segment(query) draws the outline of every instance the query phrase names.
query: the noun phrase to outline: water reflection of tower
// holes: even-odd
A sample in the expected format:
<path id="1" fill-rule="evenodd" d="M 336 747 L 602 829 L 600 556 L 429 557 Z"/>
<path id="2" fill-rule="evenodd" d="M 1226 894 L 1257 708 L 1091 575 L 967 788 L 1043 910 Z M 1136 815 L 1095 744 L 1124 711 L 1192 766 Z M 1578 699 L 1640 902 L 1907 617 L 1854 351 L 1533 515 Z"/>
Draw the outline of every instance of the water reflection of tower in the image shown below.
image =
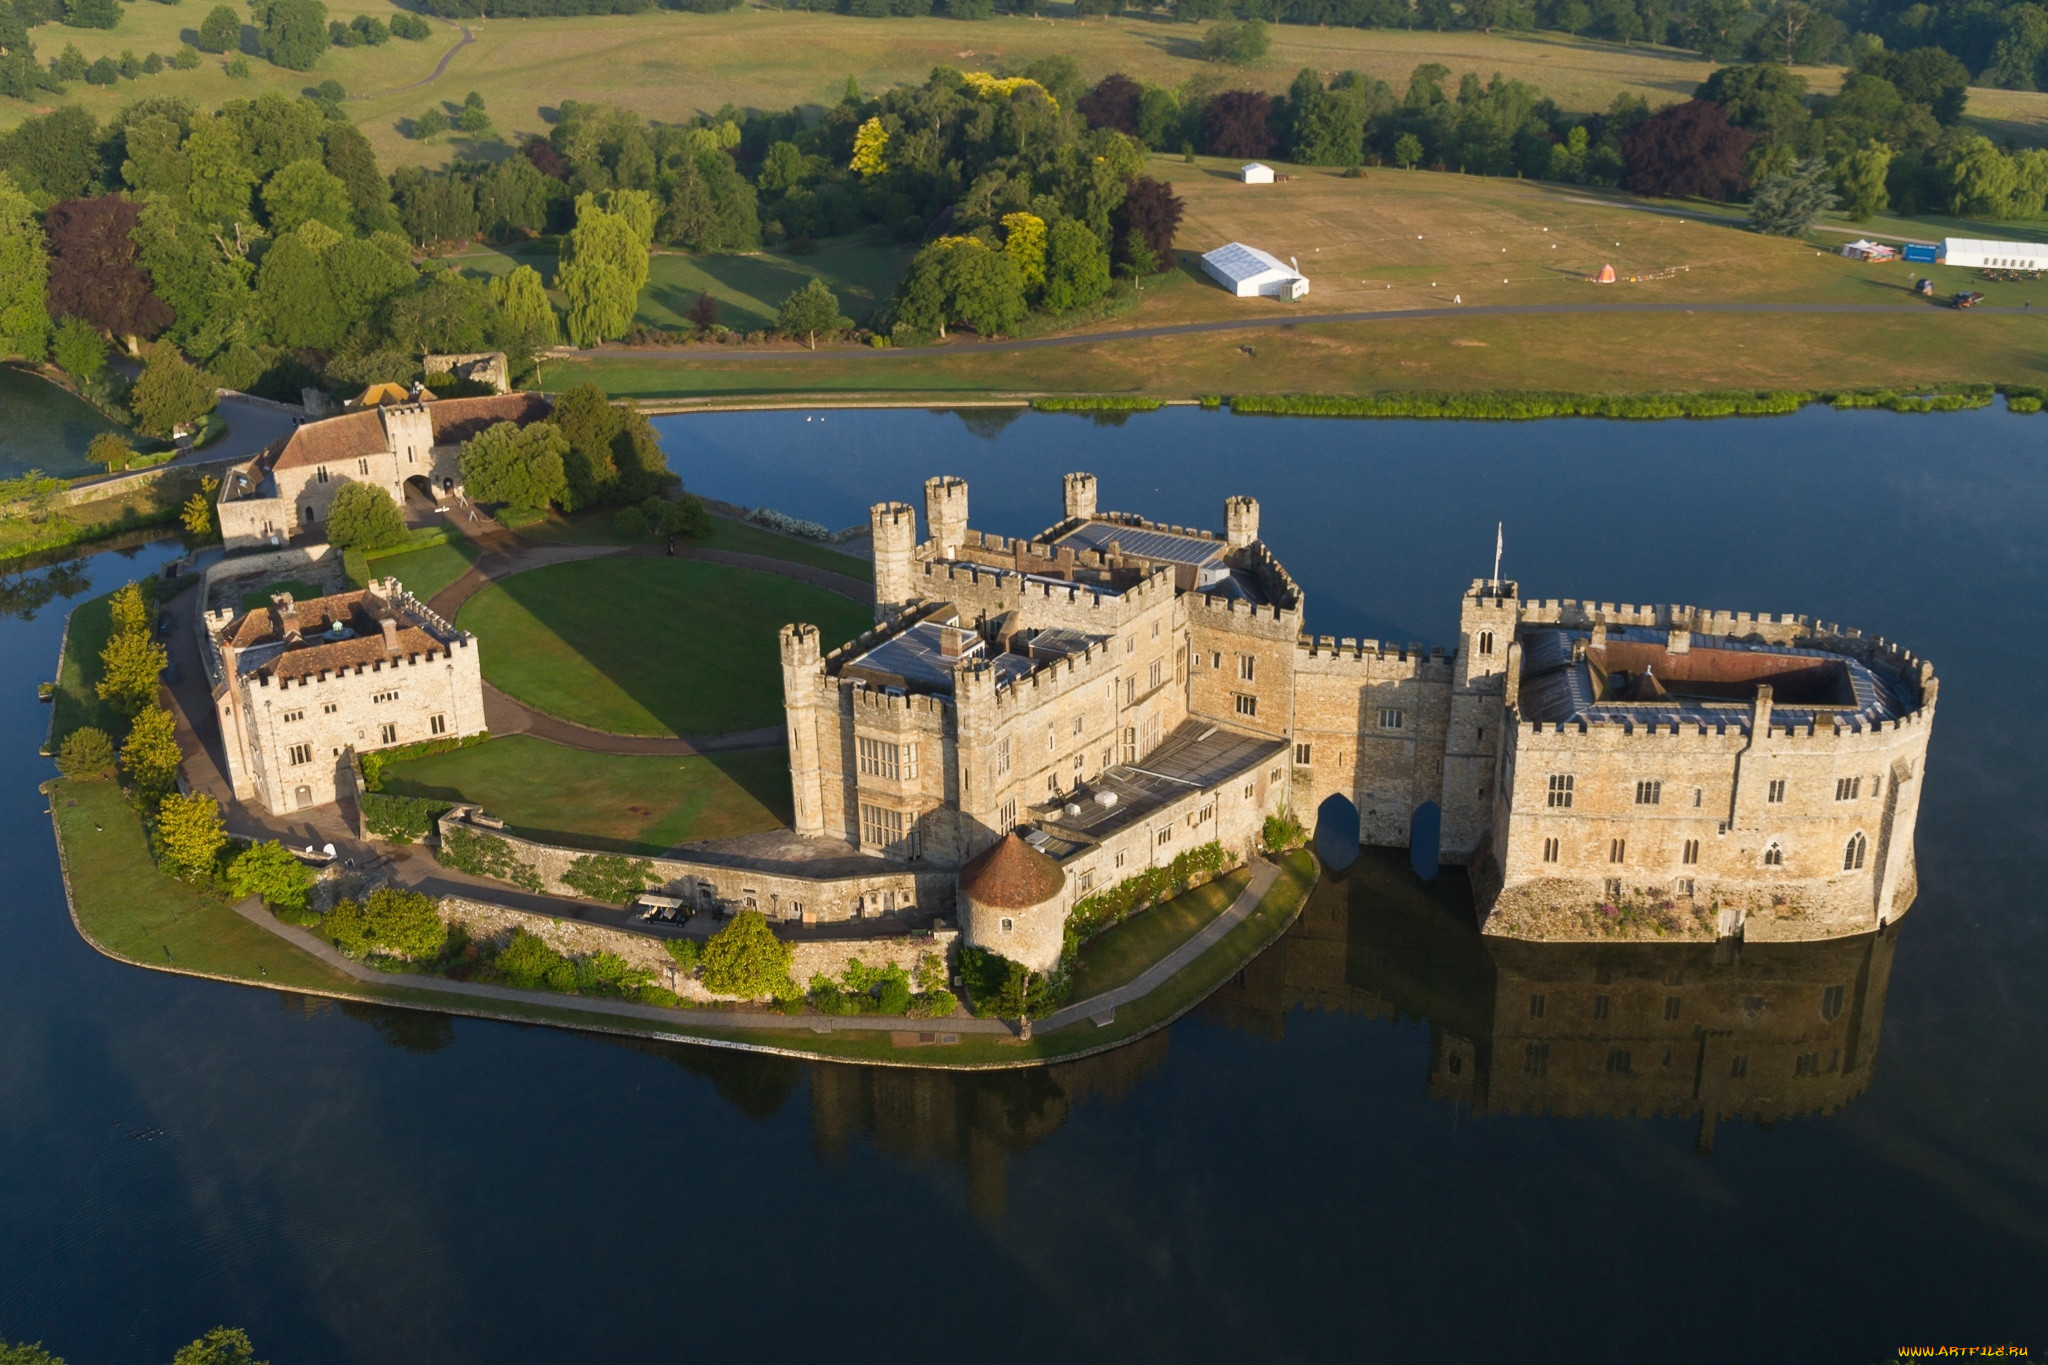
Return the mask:
<path id="1" fill-rule="evenodd" d="M 1429 1094 L 1486 1114 L 1698 1117 L 1701 1150 L 1711 1149 L 1715 1122 L 1739 1117 L 1767 1125 L 1782 1117 L 1833 1112 L 1869 1085 L 1898 929 L 1810 943 L 1662 943 L 1550 944 L 1484 938 L 1475 930 L 1459 877 L 1421 888 L 1396 858 L 1366 858 L 1342 879 L 1325 880 L 1294 929 L 1210 1003 L 1212 1018 L 1275 1035 L 1293 1007 L 1427 1019 L 1430 1025 Z"/>
<path id="2" fill-rule="evenodd" d="M 1093 1096 L 1116 1100 L 1165 1058 L 1170 1032 L 1162 1031 L 1130 1045 L 1075 1062 L 1018 1070 L 977 1073 L 817 1064 L 810 1069 L 813 1141 L 822 1155 L 836 1156 L 865 1136 L 886 1152 L 915 1161 L 936 1161 L 959 1165 L 966 1174 L 969 1202 L 979 1216 L 992 1221 L 1004 1213 L 1009 1159 L 1053 1135 L 1065 1124 L 1076 1105 Z"/>

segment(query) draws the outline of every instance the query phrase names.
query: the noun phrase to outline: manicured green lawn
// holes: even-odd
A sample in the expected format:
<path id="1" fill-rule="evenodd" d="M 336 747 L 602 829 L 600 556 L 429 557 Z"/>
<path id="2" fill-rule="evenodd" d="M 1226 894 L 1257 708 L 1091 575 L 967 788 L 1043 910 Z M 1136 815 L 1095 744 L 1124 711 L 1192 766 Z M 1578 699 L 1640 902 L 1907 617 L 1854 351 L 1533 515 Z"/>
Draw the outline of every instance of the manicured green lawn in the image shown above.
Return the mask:
<path id="1" fill-rule="evenodd" d="M 88 726 L 100 727 L 118 740 L 126 728 L 126 719 L 99 698 L 94 689 L 102 674 L 99 656 L 112 632 L 109 593 L 78 604 L 70 615 L 62 666 L 58 674 L 51 739 L 53 746 L 74 730 Z"/>
<path id="2" fill-rule="evenodd" d="M 1249 871 L 1239 871 L 1211 882 L 1137 914 L 1093 939 L 1082 948 L 1070 1000 L 1081 1001 L 1127 984 L 1195 935 L 1230 906 L 1250 879 Z"/>
<path id="3" fill-rule="evenodd" d="M 869 609 L 825 590 L 764 573 L 679 559 L 634 557 L 589 560 L 528 571 L 488 587 L 464 604 L 457 623 L 480 637 L 484 677 L 509 694 L 554 716 L 614 733 L 645 735 L 730 733 L 776 724 L 783 719 L 778 631 L 785 622 L 817 624 L 829 648 L 858 635 L 872 623 Z"/>
<path id="4" fill-rule="evenodd" d="M 715 516 L 709 537 L 679 543 L 689 547 L 758 555 L 819 568 L 865 582 L 872 582 L 873 562 L 840 552 L 822 544 L 773 532 L 757 525 Z M 521 538 L 543 544 L 606 545 L 651 543 L 648 537 L 622 535 L 613 524 L 614 511 L 569 515 L 551 514 L 546 521 L 520 530 Z"/>
<path id="5" fill-rule="evenodd" d="M 326 590 L 318 586 L 295 580 L 289 580 L 271 584 L 261 589 L 243 593 L 239 604 L 243 611 L 258 611 L 270 608 L 272 595 L 278 593 L 290 593 L 298 602 L 322 596 Z"/>
<path id="6" fill-rule="evenodd" d="M 383 790 L 390 794 L 476 802 L 524 835 L 615 852 L 656 855 L 682 841 L 717 838 L 783 827 L 791 818 L 787 751 L 780 748 L 688 757 L 604 755 L 564 747 L 528 736 L 514 734 L 450 753 L 395 763 L 385 769 Z"/>
<path id="7" fill-rule="evenodd" d="M 459 579 L 475 562 L 476 552 L 473 542 L 458 540 L 450 543 L 369 560 L 369 571 L 372 578 L 395 577 L 417 598 L 424 602 Z"/>

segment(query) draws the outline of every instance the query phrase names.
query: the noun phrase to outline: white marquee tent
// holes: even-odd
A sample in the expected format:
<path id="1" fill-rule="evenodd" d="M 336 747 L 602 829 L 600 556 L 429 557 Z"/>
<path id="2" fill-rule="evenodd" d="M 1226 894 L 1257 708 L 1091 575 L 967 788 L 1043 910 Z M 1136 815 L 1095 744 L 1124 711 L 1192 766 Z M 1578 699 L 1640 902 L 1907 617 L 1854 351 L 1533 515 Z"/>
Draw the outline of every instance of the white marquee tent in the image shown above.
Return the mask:
<path id="1" fill-rule="evenodd" d="M 1944 240 L 1943 262 L 1950 267 L 2037 270 L 2048 269 L 2048 244 L 1974 239 L 1948 238 Z"/>
<path id="2" fill-rule="evenodd" d="M 1304 297 L 1309 289 L 1309 280 L 1291 265 L 1257 248 L 1233 241 L 1203 255 L 1201 259 L 1205 271 L 1237 297 L 1276 297 L 1294 300 Z"/>

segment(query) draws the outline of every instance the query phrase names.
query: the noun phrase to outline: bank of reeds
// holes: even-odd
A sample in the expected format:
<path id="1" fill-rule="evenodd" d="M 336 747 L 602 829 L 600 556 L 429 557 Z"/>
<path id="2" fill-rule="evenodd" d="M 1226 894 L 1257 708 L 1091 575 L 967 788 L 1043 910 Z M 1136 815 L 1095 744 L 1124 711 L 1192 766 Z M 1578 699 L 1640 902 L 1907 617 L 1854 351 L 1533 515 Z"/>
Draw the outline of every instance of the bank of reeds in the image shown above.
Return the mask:
<path id="1" fill-rule="evenodd" d="M 1160 409 L 1164 404 L 1164 400 L 1152 397 L 1112 394 L 1099 395 L 1050 396 L 1035 398 L 1030 402 L 1034 410 L 1049 412 L 1093 413 L 1098 412 L 1148 412 Z"/>
<path id="2" fill-rule="evenodd" d="M 1784 415 L 1813 403 L 1826 403 L 1838 409 L 1881 409 L 1899 412 L 1953 412 L 1986 406 L 2001 392 L 2013 413 L 2038 412 L 2048 398 L 2048 390 L 2012 385 L 1971 384 L 1918 393 L 1883 389 L 1830 391 L 1772 390 L 1653 394 L 1590 394 L 1538 391 L 1457 392 L 1425 391 L 1356 395 L 1242 395 L 1201 401 L 1204 408 L 1226 403 L 1234 414 L 1248 415 L 1523 420 L 1558 417 L 1595 417 L 1632 420 Z"/>

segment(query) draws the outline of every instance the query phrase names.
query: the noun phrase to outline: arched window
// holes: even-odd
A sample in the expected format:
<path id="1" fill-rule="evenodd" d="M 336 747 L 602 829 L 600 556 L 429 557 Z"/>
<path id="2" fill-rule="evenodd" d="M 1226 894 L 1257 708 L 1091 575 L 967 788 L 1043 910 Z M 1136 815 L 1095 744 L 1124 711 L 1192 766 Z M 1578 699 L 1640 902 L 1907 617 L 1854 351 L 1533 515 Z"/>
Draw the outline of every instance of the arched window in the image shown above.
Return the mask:
<path id="1" fill-rule="evenodd" d="M 1867 849 L 1867 841 L 1863 833 L 1859 831 L 1853 835 L 1846 845 L 1843 866 L 1843 871 L 1855 871 L 1863 868 Z"/>
<path id="2" fill-rule="evenodd" d="M 1774 841 L 1765 848 L 1763 856 L 1763 863 L 1767 866 L 1782 866 L 1784 855 L 1781 845 Z"/>
<path id="3" fill-rule="evenodd" d="M 1477 653 L 1482 656 L 1490 656 L 1493 652 L 1493 645 L 1494 639 L 1493 632 L 1489 630 L 1478 632 L 1477 641 Z"/>

